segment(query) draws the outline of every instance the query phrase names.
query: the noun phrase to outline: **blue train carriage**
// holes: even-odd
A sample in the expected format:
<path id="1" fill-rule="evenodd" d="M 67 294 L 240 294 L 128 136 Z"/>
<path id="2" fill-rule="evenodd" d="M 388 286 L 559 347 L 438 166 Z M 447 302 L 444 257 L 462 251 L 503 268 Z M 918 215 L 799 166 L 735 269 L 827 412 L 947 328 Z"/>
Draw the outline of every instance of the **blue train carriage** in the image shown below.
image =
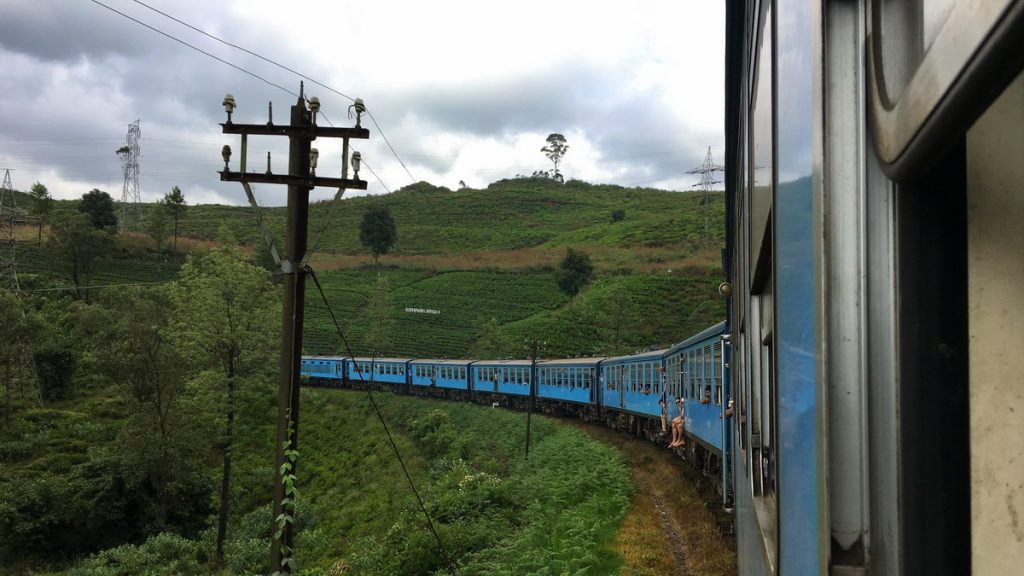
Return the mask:
<path id="1" fill-rule="evenodd" d="M 546 401 L 546 405 L 556 409 L 562 404 L 573 413 L 580 413 L 579 405 L 593 407 L 597 405 L 598 385 L 601 361 L 605 358 L 578 358 L 574 359 L 561 359 L 538 362 L 536 369 L 537 377 L 536 395 Z M 595 414 L 583 414 L 588 419 L 592 418 Z"/>
<path id="2" fill-rule="evenodd" d="M 457 397 L 461 395 L 450 391 L 456 391 L 467 394 L 469 390 L 469 377 L 473 361 L 460 359 L 417 359 L 409 362 L 410 385 L 413 391 L 432 395 Z"/>
<path id="3" fill-rule="evenodd" d="M 527 360 L 483 360 L 472 363 L 472 386 L 477 402 L 497 402 L 504 406 L 523 407 L 530 393 L 531 371 L 531 362 Z"/>
<path id="4" fill-rule="evenodd" d="M 688 442 L 686 449 L 688 455 L 708 473 L 722 476 L 721 491 L 725 505 L 729 505 L 731 489 L 728 474 L 728 463 L 723 455 L 729 455 L 730 425 L 724 413 L 730 399 L 728 371 L 729 350 L 726 322 L 721 322 L 671 347 L 665 354 L 666 371 L 668 376 L 667 387 L 672 416 L 677 414 L 674 401 L 678 396 L 685 400 L 685 429 Z"/>
<path id="5" fill-rule="evenodd" d="M 337 387 L 341 385 L 344 377 L 344 358 L 328 356 L 303 356 L 301 361 L 300 376 L 314 386 L 320 386 Z"/>
<path id="6" fill-rule="evenodd" d="M 661 431 L 660 422 L 662 410 L 659 404 L 665 390 L 664 375 L 664 349 L 632 355 L 609 358 L 601 362 L 601 376 L 603 380 L 600 398 L 600 402 L 606 421 L 612 426 L 622 429 L 628 427 L 631 433 L 652 438 Z M 615 410 L 619 415 L 614 415 Z"/>
<path id="7" fill-rule="evenodd" d="M 392 358 L 356 357 L 352 360 L 346 361 L 346 375 L 350 384 L 356 387 L 371 386 L 375 388 L 396 387 L 406 383 L 406 376 L 408 359 Z"/>

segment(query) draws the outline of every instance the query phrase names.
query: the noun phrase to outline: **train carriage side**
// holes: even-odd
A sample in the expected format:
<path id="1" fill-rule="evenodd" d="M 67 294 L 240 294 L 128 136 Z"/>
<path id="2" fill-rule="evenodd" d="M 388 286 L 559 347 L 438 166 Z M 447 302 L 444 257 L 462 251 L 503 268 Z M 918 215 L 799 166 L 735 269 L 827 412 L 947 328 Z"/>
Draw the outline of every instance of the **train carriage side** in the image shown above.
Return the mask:
<path id="1" fill-rule="evenodd" d="M 410 380 L 413 388 L 436 388 L 469 391 L 469 372 L 474 362 L 469 360 L 431 359 L 416 359 L 409 363 L 411 374 Z"/>
<path id="2" fill-rule="evenodd" d="M 666 352 L 666 364 L 671 370 L 669 381 L 670 400 L 676 396 L 684 398 L 686 417 L 685 426 L 687 435 L 702 444 L 720 458 L 724 452 L 726 432 L 726 423 L 723 416 L 728 397 L 725 354 L 727 347 L 723 337 L 727 325 L 723 322 L 707 329 L 702 332 L 675 345 Z"/>
<path id="3" fill-rule="evenodd" d="M 512 396 L 530 396 L 532 363 L 528 360 L 507 360 L 495 366 L 495 386 L 497 393 Z"/>
<path id="4" fill-rule="evenodd" d="M 318 385 L 322 385 L 334 387 L 340 386 L 344 377 L 344 369 L 345 359 L 341 357 L 325 356 L 303 356 L 301 360 L 300 375 L 314 381 Z"/>
<path id="5" fill-rule="evenodd" d="M 823 2 L 737 0 L 726 3 L 726 263 L 732 355 L 735 511 L 739 568 L 741 574 L 927 574 L 934 576 L 1019 573 L 1024 561 L 1024 543 L 1017 510 L 1024 509 L 1020 467 L 1024 436 L 1022 379 L 1024 324 L 1012 320 L 1024 306 L 1021 220 L 1024 209 L 1024 0 L 889 2 L 878 0 Z"/>
<path id="6" fill-rule="evenodd" d="M 599 372 L 598 368 L 603 358 L 578 358 L 576 359 L 563 359 L 542 361 L 537 363 L 537 380 L 536 393 L 539 398 L 582 404 L 592 404 L 596 402 L 597 386 Z"/>
<path id="7" fill-rule="evenodd" d="M 346 362 L 346 368 L 348 380 L 353 383 L 363 382 L 367 383 L 372 382 L 381 384 L 402 385 L 406 383 L 406 369 L 407 359 L 395 358 L 356 357 Z"/>
<path id="8" fill-rule="evenodd" d="M 609 358 L 601 362 L 601 373 L 604 379 L 601 402 L 603 407 L 624 411 L 629 413 L 660 418 L 662 411 L 659 402 L 663 397 L 664 388 L 662 370 L 664 366 L 664 349 L 632 355 Z"/>

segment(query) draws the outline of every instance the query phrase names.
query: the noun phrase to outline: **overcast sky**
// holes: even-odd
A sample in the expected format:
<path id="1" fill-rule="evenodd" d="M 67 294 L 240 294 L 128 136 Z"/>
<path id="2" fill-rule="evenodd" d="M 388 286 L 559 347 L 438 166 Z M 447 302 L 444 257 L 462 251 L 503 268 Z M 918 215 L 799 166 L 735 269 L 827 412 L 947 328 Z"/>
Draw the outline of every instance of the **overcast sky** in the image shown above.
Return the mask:
<path id="1" fill-rule="evenodd" d="M 397 189 L 417 179 L 457 189 L 460 180 L 473 187 L 552 166 L 540 151 L 549 132 L 564 133 L 570 147 L 560 171 L 567 177 L 593 182 L 689 191 L 696 178 L 685 172 L 701 163 L 709 145 L 719 162 L 723 151 L 724 0 L 490 2 L 210 0 L 99 0 L 104 4 L 296 93 L 300 77 L 197 33 L 147 7 L 151 7 L 296 70 L 348 96 L 362 98 L 413 177 L 404 170 L 370 121 L 371 140 L 354 143 L 380 180 L 363 170 L 371 194 Z M 116 149 L 124 144 L 129 122 L 141 119 L 140 189 L 143 201 L 153 201 L 178 184 L 190 203 L 245 203 L 240 184 L 219 182 L 220 146 L 232 144 L 237 168 L 238 137 L 220 134 L 223 95 L 230 91 L 238 101 L 235 122 L 266 122 L 268 101 L 273 101 L 275 123 L 284 124 L 296 97 L 146 28 L 90 0 L 3 0 L 0 16 L 0 167 L 10 169 L 14 187 L 23 191 L 39 180 L 58 198 L 74 198 L 95 187 L 121 198 L 124 177 Z M 347 99 L 307 81 L 306 95 L 319 97 L 326 118 L 336 126 L 350 125 Z M 251 139 L 250 162 L 262 167 L 268 150 L 274 151 L 274 172 L 287 171 L 284 138 Z M 320 140 L 320 175 L 340 176 L 340 144 Z M 284 204 L 284 188 L 261 184 L 257 191 L 262 204 Z M 331 190 L 316 190 L 313 199 L 329 197 Z"/>

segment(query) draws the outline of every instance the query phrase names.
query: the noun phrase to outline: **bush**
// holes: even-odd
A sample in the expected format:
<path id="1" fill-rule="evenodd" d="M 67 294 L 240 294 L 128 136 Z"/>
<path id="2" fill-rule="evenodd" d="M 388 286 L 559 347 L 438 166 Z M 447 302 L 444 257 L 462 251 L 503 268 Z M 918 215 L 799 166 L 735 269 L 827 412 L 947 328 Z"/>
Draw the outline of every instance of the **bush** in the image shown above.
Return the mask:
<path id="1" fill-rule="evenodd" d="M 169 576 L 183 574 L 201 574 L 209 571 L 204 570 L 199 559 L 199 543 L 168 532 L 164 532 L 150 538 L 140 545 L 124 545 L 104 551 L 88 559 L 77 568 L 70 571 L 68 576 L 134 576 L 138 575 L 153 576 Z"/>
<path id="2" fill-rule="evenodd" d="M 48 347 L 37 351 L 34 356 L 42 397 L 48 401 L 62 400 L 70 391 L 72 379 L 75 371 L 75 357 L 72 351 L 68 349 L 53 347 Z"/>
<path id="3" fill-rule="evenodd" d="M 611 213 L 611 218 L 612 222 L 618 222 L 624 220 L 626 215 L 625 210 L 619 209 L 621 210 L 616 210 Z"/>

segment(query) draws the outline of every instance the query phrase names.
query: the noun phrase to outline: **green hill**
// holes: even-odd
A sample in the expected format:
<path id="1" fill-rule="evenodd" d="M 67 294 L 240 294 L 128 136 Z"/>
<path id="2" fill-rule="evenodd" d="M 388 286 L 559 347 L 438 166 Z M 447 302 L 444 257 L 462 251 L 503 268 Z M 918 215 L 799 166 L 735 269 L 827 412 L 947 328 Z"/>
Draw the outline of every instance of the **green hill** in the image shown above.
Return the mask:
<path id="1" fill-rule="evenodd" d="M 676 247 L 685 252 L 697 251 L 704 227 L 699 194 L 633 189 L 571 181 L 563 186 L 546 179 L 527 178 L 498 181 L 486 188 L 452 191 L 422 182 L 384 196 L 362 197 L 313 204 L 310 213 L 312 237 L 330 220 L 330 224 L 319 243 L 319 250 L 349 254 L 366 252 L 358 243 L 358 225 L 366 208 L 383 204 L 391 210 L 399 232 L 393 255 L 453 254 L 491 250 L 500 251 L 542 246 L 549 247 L 589 244 L 611 247 Z M 250 207 L 193 206 L 181 224 L 182 234 L 214 240 L 221 226 L 227 226 L 242 243 L 259 244 L 259 233 Z M 713 231 L 721 239 L 724 225 L 721 195 L 716 193 L 708 207 Z M 285 208 L 263 208 L 264 217 L 278 238 L 282 237 L 285 217 Z M 624 210 L 624 220 L 612 223 L 613 211 Z"/>

